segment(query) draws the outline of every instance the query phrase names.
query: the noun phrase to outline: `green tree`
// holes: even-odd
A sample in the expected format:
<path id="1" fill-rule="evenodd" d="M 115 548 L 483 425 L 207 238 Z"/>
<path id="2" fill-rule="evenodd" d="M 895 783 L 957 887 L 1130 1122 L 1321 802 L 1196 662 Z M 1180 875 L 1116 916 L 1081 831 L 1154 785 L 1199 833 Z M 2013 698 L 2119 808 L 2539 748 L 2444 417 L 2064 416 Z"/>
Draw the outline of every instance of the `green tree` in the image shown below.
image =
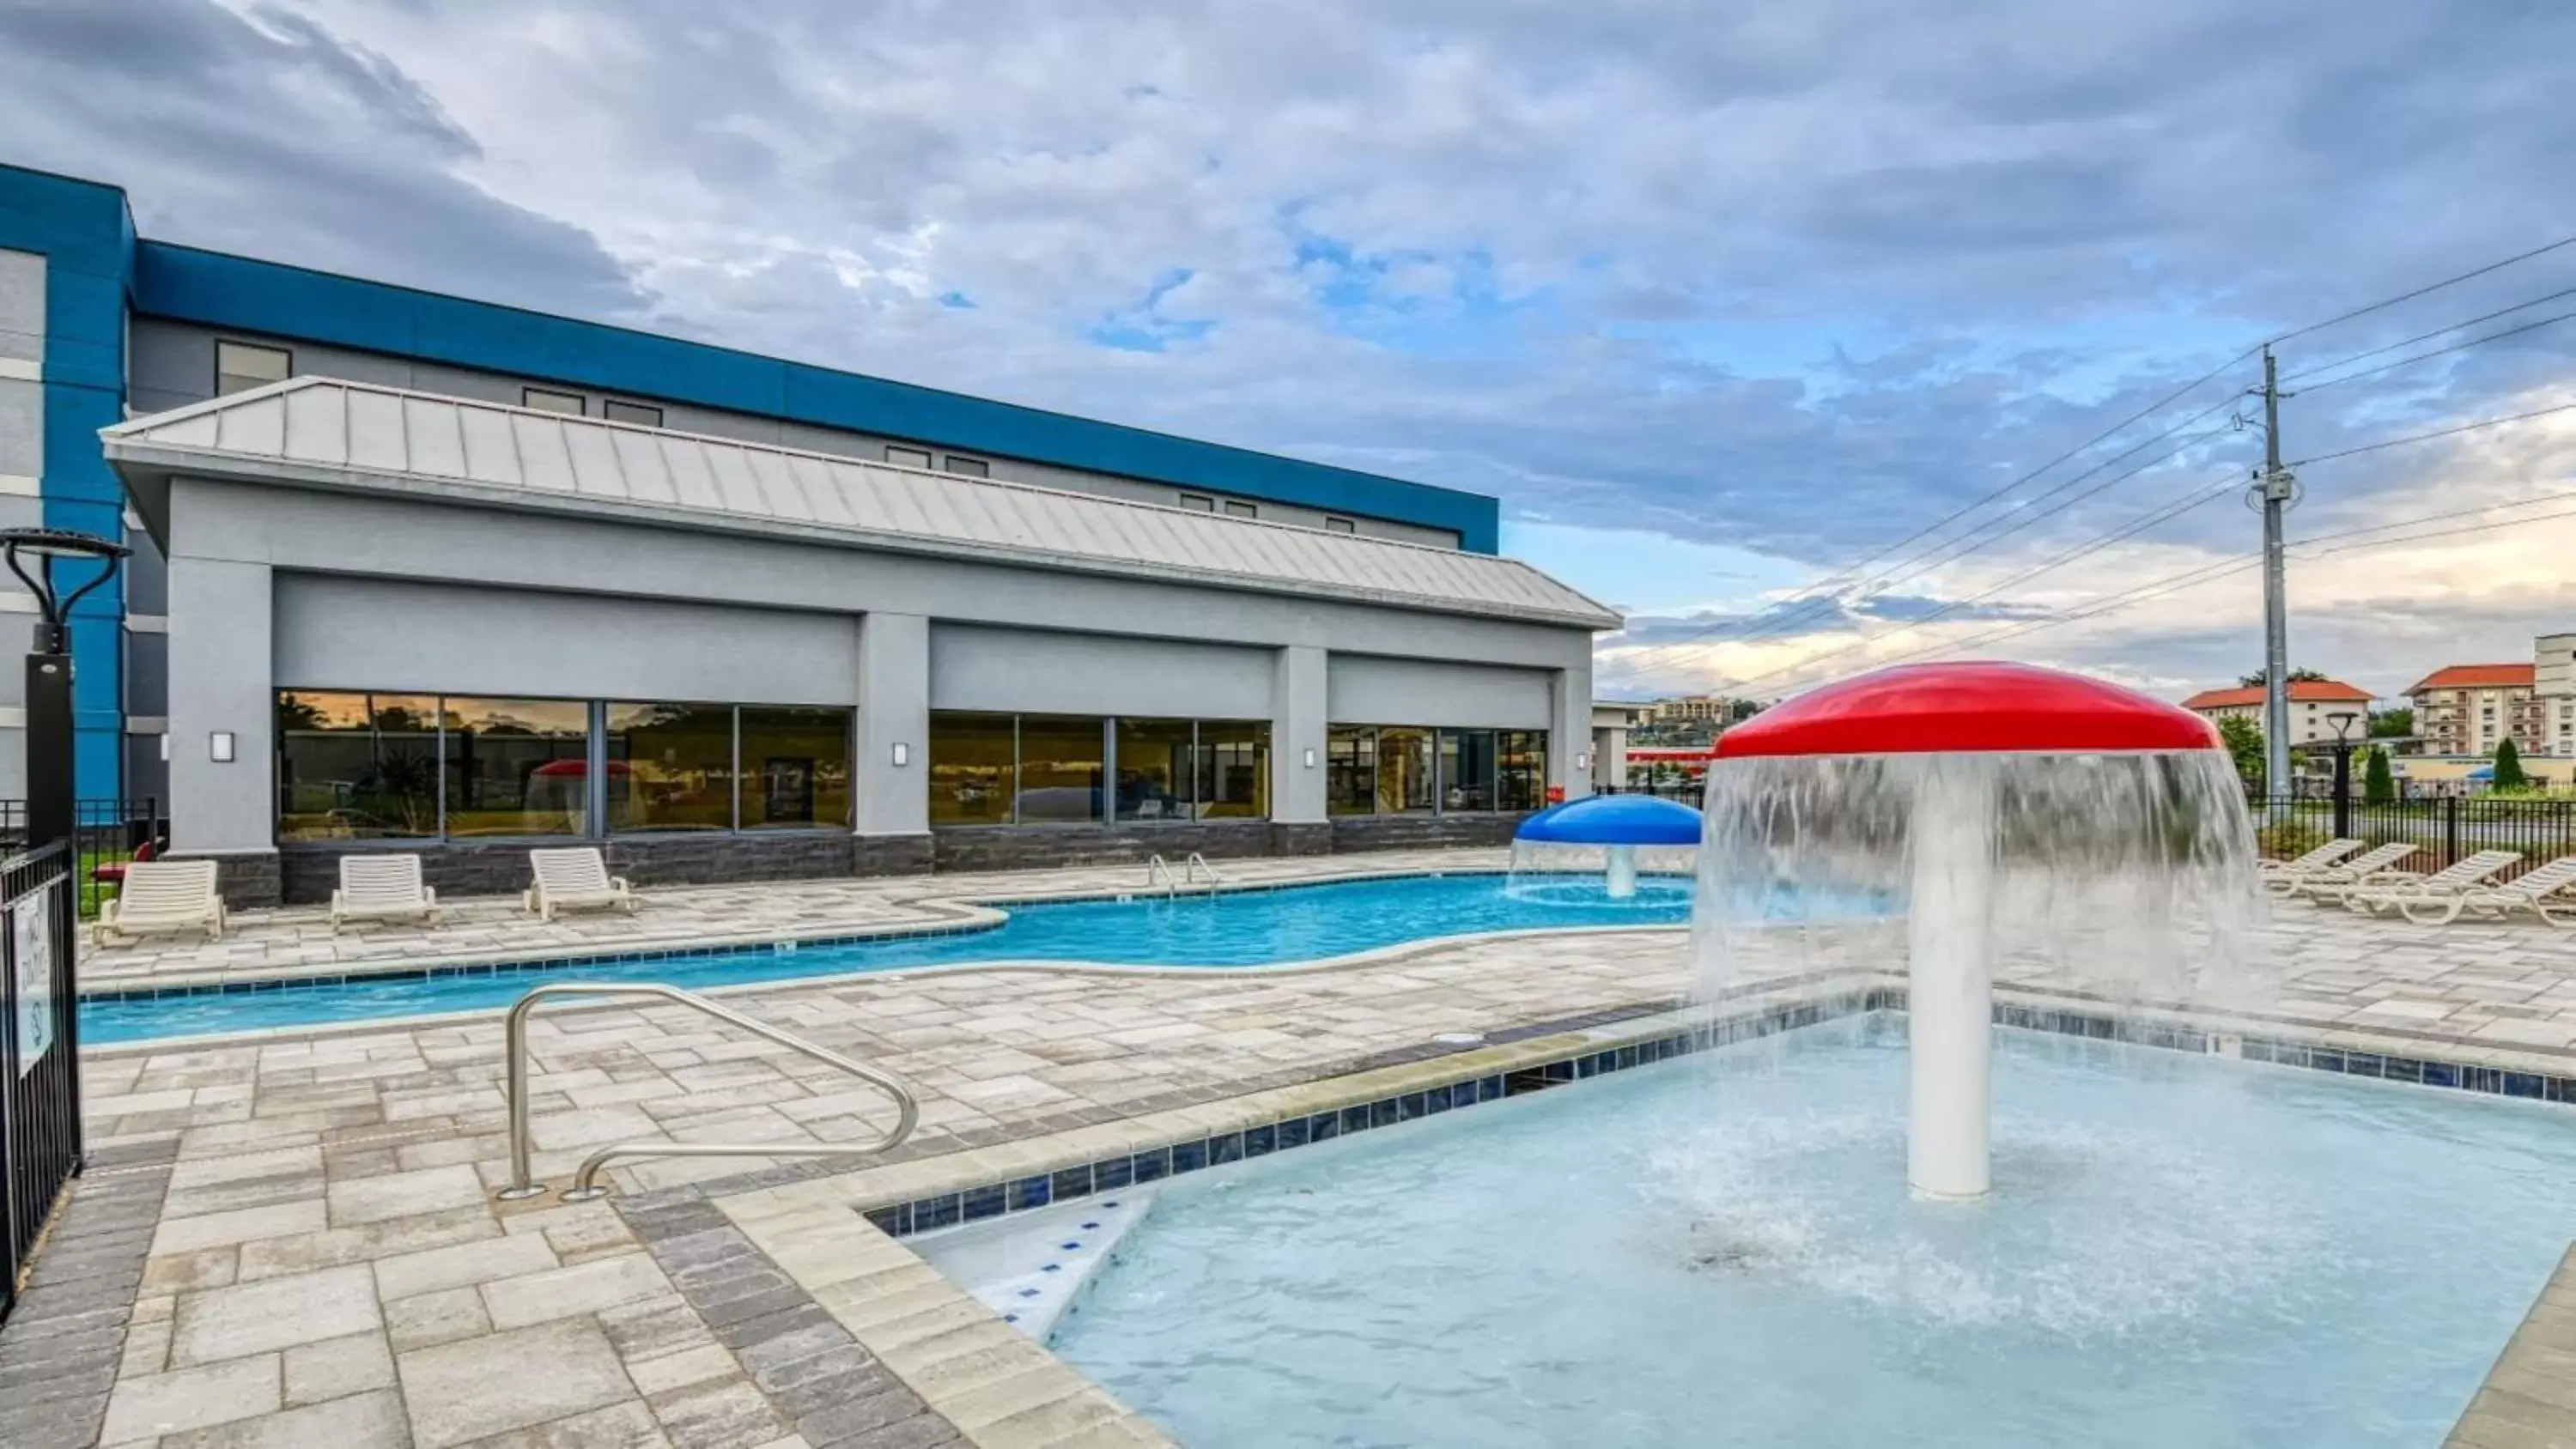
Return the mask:
<path id="1" fill-rule="evenodd" d="M 2249 716 L 2234 714 L 2222 717 L 2219 724 L 2220 736 L 2248 790 L 2259 792 L 2264 788 L 2265 764 L 2265 745 L 2261 727 Z"/>
<path id="2" fill-rule="evenodd" d="M 2316 669 L 2294 668 L 2287 673 L 2287 682 L 2326 682 L 2328 677 Z M 2267 673 L 2260 671 L 2240 677 L 2240 686 L 2245 687 L 2263 687 L 2267 681 Z"/>
<path id="3" fill-rule="evenodd" d="M 2368 734 L 2379 737 L 2403 737 L 2414 733 L 2414 711 L 2410 705 L 2370 713 Z"/>
<path id="4" fill-rule="evenodd" d="M 2364 787 L 2364 803 L 2375 806 L 2395 803 L 2396 793 L 2392 770 L 2386 749 L 2373 745 L 2367 750 Z"/>
<path id="5" fill-rule="evenodd" d="M 2492 788 L 2499 791 L 2524 789 L 2530 786 L 2530 780 L 2520 764 L 2518 750 L 2513 740 L 2508 737 L 2499 744 L 2494 758 Z"/>

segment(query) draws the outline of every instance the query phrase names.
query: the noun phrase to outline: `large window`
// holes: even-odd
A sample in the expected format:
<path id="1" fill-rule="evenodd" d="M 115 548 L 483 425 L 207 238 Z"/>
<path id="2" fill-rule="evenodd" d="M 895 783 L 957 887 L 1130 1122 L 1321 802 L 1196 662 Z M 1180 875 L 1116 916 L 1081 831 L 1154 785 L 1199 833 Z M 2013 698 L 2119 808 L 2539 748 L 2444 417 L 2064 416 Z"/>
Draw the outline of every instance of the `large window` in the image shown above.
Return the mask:
<path id="1" fill-rule="evenodd" d="M 447 697 L 442 701 L 445 830 L 448 835 L 580 835 L 587 834 L 589 706 L 582 702 Z"/>
<path id="2" fill-rule="evenodd" d="M 1191 763 L 1193 723 L 1187 720 L 1130 719 L 1121 717 L 1116 724 L 1115 750 L 1117 775 L 1116 814 L 1119 820 L 1158 820 L 1191 818 L 1193 785 Z"/>
<path id="3" fill-rule="evenodd" d="M 740 822 L 743 829 L 845 827 L 852 823 L 851 769 L 853 720 L 850 711 L 837 709 L 745 706 L 739 712 L 739 763 L 744 782 Z"/>
<path id="4" fill-rule="evenodd" d="M 439 770 L 437 700 L 432 696 L 300 691 L 278 692 L 276 726 L 279 839 L 288 840 L 413 838 L 435 836 L 438 830 Z"/>
<path id="5" fill-rule="evenodd" d="M 933 825 L 961 825 L 1176 821 L 1218 818 L 1259 819 L 1269 814 L 1269 722 L 998 714 L 940 711 L 930 717 L 930 817 Z"/>
<path id="6" fill-rule="evenodd" d="M 929 728 L 929 818 L 934 825 L 1003 824 L 1011 822 L 1015 767 L 1015 717 L 1007 714 L 933 712 Z"/>
<path id="7" fill-rule="evenodd" d="M 1370 814 L 1375 811 L 1377 731 L 1372 727 L 1335 726 L 1329 733 L 1327 751 L 1327 811 L 1333 815 Z"/>
<path id="8" fill-rule="evenodd" d="M 1327 813 L 1341 815 L 1453 812 L 1530 811 L 1545 803 L 1548 734 L 1544 731 L 1451 730 L 1393 726 L 1335 725 L 1328 734 L 1326 790 Z"/>
<path id="9" fill-rule="evenodd" d="M 1441 810 L 1453 812 L 1480 812 L 1494 810 L 1495 786 L 1494 732 L 1481 730 L 1442 731 L 1440 735 L 1440 766 Z"/>
<path id="10" fill-rule="evenodd" d="M 1378 730 L 1377 812 L 1382 814 L 1432 812 L 1438 807 L 1434 775 L 1434 730 L 1390 727 Z"/>
<path id="11" fill-rule="evenodd" d="M 278 836 L 281 840 L 558 837 L 655 830 L 847 829 L 852 822 L 852 711 L 825 707 L 520 699 L 289 690 L 277 692 Z"/>
<path id="12" fill-rule="evenodd" d="M 606 711 L 607 813 L 611 831 L 727 830 L 733 827 L 734 746 L 732 708 L 719 705 L 611 702 Z"/>
<path id="13" fill-rule="evenodd" d="M 1019 722 L 1019 775 L 1016 818 L 1023 823 L 1096 821 L 1101 818 L 1105 755 L 1104 721 L 1097 717 L 1023 715 Z"/>
<path id="14" fill-rule="evenodd" d="M 1269 729 L 1268 721 L 1204 721 L 1197 724 L 1195 804 L 1200 818 L 1264 818 L 1268 817 Z"/>
<path id="15" fill-rule="evenodd" d="M 1495 809 L 1524 813 L 1544 806 L 1547 763 L 1547 733 L 1543 731 L 1504 731 L 1496 733 L 1497 773 Z"/>

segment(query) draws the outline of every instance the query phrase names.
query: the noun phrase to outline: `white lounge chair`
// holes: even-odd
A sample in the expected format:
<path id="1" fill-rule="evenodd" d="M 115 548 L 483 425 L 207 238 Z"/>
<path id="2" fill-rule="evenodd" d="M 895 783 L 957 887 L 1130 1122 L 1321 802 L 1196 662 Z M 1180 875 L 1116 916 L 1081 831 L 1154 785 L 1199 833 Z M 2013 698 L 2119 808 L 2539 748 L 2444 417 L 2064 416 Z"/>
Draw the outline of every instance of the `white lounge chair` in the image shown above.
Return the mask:
<path id="1" fill-rule="evenodd" d="M 541 920 L 551 921 L 558 910 L 580 908 L 617 908 L 633 913 L 640 903 L 626 878 L 609 876 L 600 850 L 594 847 L 538 848 L 529 852 L 533 878 L 531 887 L 522 895 L 525 908 L 537 914 Z"/>
<path id="2" fill-rule="evenodd" d="M 2286 897 L 2294 893 L 2297 882 L 2310 873 L 2326 869 L 2363 848 L 2366 842 L 2358 839 L 2338 838 L 2327 842 L 2293 859 L 2281 861 L 2264 860 L 2257 863 L 2258 877 L 2266 889 L 2276 895 Z"/>
<path id="3" fill-rule="evenodd" d="M 132 937 L 146 932 L 203 930 L 209 940 L 221 940 L 227 917 L 217 886 L 217 862 L 213 859 L 129 861 L 118 895 L 102 904 L 95 932 L 101 945 L 121 936 Z"/>
<path id="4" fill-rule="evenodd" d="M 2412 923 L 2446 925 L 2468 912 L 2494 919 L 2508 919 L 2517 911 L 2528 910 L 2552 926 L 2576 926 L 2576 898 L 2565 898 L 2576 894 L 2576 856 L 2558 858 L 2501 885 L 2469 887 L 2439 894 L 2404 895 L 2395 899 L 2396 908 Z"/>
<path id="5" fill-rule="evenodd" d="M 2377 846 L 2339 865 L 2329 866 L 2307 872 L 2291 884 L 2287 894 L 2323 901 L 2340 901 L 2348 890 L 2364 886 L 2419 878 L 2413 873 L 2393 869 L 2396 862 L 2416 853 L 2421 848 L 2414 843 L 2396 842 Z"/>
<path id="6" fill-rule="evenodd" d="M 360 853 L 340 857 L 340 886 L 331 894 L 330 925 L 335 935 L 348 920 L 417 919 L 435 927 L 439 913 L 434 889 L 423 885 L 421 857 L 408 853 Z"/>
<path id="7" fill-rule="evenodd" d="M 2409 900 L 2435 900 L 2475 888 L 2490 877 L 2522 858 L 2521 852 L 2497 849 L 2480 851 L 2437 873 L 2355 887 L 2344 894 L 2344 902 L 2351 910 L 2375 914 L 2383 910 L 2396 910 Z"/>

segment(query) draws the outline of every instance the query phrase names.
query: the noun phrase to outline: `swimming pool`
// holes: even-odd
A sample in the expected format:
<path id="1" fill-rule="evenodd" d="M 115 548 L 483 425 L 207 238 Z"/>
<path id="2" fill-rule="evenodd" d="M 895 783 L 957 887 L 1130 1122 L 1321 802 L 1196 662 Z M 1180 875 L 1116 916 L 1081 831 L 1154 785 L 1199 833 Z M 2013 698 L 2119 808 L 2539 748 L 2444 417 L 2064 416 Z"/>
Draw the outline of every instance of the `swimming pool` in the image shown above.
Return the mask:
<path id="1" fill-rule="evenodd" d="M 1000 926 L 781 950 L 768 946 L 623 960 L 280 985 L 255 991 L 90 998 L 81 1004 L 82 1041 L 89 1045 L 504 1007 L 539 980 L 650 981 L 692 988 L 1004 960 L 1211 968 L 1248 967 L 1327 959 L 1430 938 L 1501 930 L 1679 924 L 1687 921 L 1692 887 L 1682 878 L 1647 878 L 1633 900 L 1611 901 L 1596 876 L 1564 876 L 1512 886 L 1502 874 L 1460 874 L 1388 878 L 1163 898 L 1012 905 Z"/>
<path id="2" fill-rule="evenodd" d="M 2410 1088 L 2027 1032 L 1998 1031 L 1995 1194 L 1979 1204 L 1921 1205 L 1906 1198 L 1902 1016 L 1850 1020 L 1157 1184 L 1158 1198 L 1051 1342 L 1059 1354 L 1188 1444 L 1624 1445 L 2421 1445 L 2439 1443 L 2576 1229 L 2564 1191 L 2576 1167 L 2576 1115 L 2566 1108 Z"/>

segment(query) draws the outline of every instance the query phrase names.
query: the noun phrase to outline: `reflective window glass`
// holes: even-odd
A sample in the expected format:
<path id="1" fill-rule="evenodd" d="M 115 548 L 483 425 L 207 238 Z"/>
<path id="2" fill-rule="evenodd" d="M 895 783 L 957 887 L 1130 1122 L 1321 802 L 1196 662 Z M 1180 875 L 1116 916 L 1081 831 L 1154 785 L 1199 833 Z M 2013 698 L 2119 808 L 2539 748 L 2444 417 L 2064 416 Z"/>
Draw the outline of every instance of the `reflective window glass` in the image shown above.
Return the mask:
<path id="1" fill-rule="evenodd" d="M 1019 719 L 1019 770 L 1017 819 L 1022 823 L 1097 821 L 1101 818 L 1105 736 L 1103 721 L 1096 717 L 1024 715 Z"/>
<path id="2" fill-rule="evenodd" d="M 1014 719 L 1012 715 L 941 711 L 931 713 L 929 724 L 929 818 L 934 825 L 1003 824 L 1012 820 L 1011 802 L 1014 770 Z"/>
<path id="3" fill-rule="evenodd" d="M 1548 734 L 1544 731 L 1509 731 L 1497 733 L 1497 758 L 1496 809 L 1518 812 L 1536 810 L 1545 804 Z"/>
<path id="4" fill-rule="evenodd" d="M 740 709 L 740 766 L 744 776 L 740 818 L 743 828 L 847 828 L 851 823 L 851 759 L 853 714 L 847 709 L 747 706 Z"/>
<path id="5" fill-rule="evenodd" d="M 1383 727 L 1378 730 L 1376 796 L 1378 813 L 1429 812 L 1435 809 L 1434 730 L 1408 727 Z"/>
<path id="6" fill-rule="evenodd" d="M 1440 744 L 1441 809 L 1456 812 L 1480 812 L 1494 809 L 1495 765 L 1495 737 L 1492 731 L 1473 730 L 1459 731 L 1441 731 Z"/>
<path id="7" fill-rule="evenodd" d="M 606 709 L 607 816 L 612 831 L 726 830 L 733 825 L 733 711 L 730 706 L 669 703 L 612 703 Z"/>
<path id="8" fill-rule="evenodd" d="M 446 697 L 442 702 L 445 828 L 448 835 L 577 835 L 586 833 L 587 815 L 589 708 L 584 702 Z"/>
<path id="9" fill-rule="evenodd" d="M 276 694 L 278 838 L 284 840 L 401 838 L 433 837 L 438 829 L 437 703 L 435 697 L 290 690 Z"/>
<path id="10" fill-rule="evenodd" d="M 1189 819 L 1193 817 L 1190 759 L 1192 728 L 1190 720 L 1134 719 L 1121 717 L 1116 723 L 1116 817 L 1121 820 Z"/>
<path id="11" fill-rule="evenodd" d="M 1336 815 L 1368 815 L 1376 809 L 1377 741 L 1375 728 L 1364 726 L 1334 726 L 1328 737 L 1326 756 L 1327 812 Z"/>
<path id="12" fill-rule="evenodd" d="M 1200 721 L 1197 727 L 1197 803 L 1200 818 L 1264 818 L 1268 815 L 1269 725 L 1267 721 Z"/>

